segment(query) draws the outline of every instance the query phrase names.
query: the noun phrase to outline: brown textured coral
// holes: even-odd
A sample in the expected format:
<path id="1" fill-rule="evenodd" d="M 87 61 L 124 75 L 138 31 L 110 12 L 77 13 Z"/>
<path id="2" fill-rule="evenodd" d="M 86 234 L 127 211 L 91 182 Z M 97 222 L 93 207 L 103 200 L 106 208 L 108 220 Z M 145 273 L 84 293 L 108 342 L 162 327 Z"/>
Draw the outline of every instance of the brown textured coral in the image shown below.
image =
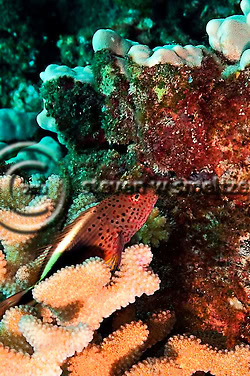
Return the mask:
<path id="1" fill-rule="evenodd" d="M 250 93 L 248 84 L 250 71 L 249 67 L 242 71 L 227 75 L 223 72 L 226 66 L 224 60 L 203 48 L 196 47 L 201 59 L 193 64 L 189 64 L 191 60 L 181 61 L 179 57 L 174 61 L 167 61 L 161 60 L 165 53 L 171 56 L 178 50 L 182 51 L 181 57 L 187 56 L 187 50 L 181 46 L 169 47 L 169 49 L 159 48 L 152 52 L 147 46 L 128 46 L 126 51 L 119 47 L 127 43 L 114 32 L 102 30 L 96 33 L 93 40 L 93 45 L 96 52 L 95 72 L 99 90 L 105 97 L 105 105 L 103 127 L 105 132 L 105 136 L 110 142 L 128 145 L 132 144 L 137 156 L 137 161 L 149 167 L 151 172 L 165 176 L 173 170 L 179 178 L 188 178 L 192 173 L 204 171 L 217 173 L 220 178 L 228 170 L 229 164 L 232 170 L 238 169 L 242 175 L 248 166 L 249 112 L 248 100 Z M 155 55 L 154 64 L 146 64 L 147 59 L 153 59 Z M 195 47 L 189 46 L 189 52 Z M 159 59 L 155 58 L 159 52 Z"/>
<path id="2" fill-rule="evenodd" d="M 196 193 L 196 194 L 165 196 L 163 205 L 167 208 L 169 217 L 174 229 L 166 246 L 162 245 L 155 256 L 156 270 L 161 270 L 160 276 L 165 290 L 159 292 L 160 297 L 159 302 L 153 297 L 153 304 L 166 304 L 166 308 L 173 304 L 176 315 L 180 333 L 212 333 L 215 337 L 220 336 L 228 350 L 232 348 L 244 338 L 248 338 L 249 286 L 249 264 L 248 251 L 246 240 L 249 236 L 249 218 L 247 212 L 244 208 L 236 206 L 233 202 L 224 200 L 220 195 L 208 196 Z M 213 340 L 210 344 L 217 344 Z"/>

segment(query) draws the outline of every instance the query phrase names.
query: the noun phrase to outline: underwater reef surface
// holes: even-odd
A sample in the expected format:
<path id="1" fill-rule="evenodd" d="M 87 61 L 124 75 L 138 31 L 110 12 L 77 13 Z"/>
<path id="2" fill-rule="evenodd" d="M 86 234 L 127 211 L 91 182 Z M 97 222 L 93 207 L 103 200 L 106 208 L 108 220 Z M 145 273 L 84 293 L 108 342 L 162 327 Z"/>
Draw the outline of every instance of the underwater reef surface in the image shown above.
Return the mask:
<path id="1" fill-rule="evenodd" d="M 247 376 L 250 372 L 249 272 L 250 268 L 249 166 L 250 106 L 250 0 L 226 0 L 220 1 L 113 0 L 69 1 L 0 0 L 2 19 L 0 26 L 0 86 L 1 94 L 0 125 L 0 311 L 0 376 L 93 376 L 145 376 Z M 150 202 L 144 198 L 144 189 L 152 194 Z"/>

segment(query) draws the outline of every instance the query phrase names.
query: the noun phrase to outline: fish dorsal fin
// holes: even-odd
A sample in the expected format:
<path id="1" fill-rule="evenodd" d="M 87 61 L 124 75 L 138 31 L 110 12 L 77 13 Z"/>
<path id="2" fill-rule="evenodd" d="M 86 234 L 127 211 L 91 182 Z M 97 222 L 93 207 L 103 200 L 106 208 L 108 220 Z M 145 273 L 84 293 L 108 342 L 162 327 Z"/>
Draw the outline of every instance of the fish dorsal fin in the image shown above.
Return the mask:
<path id="1" fill-rule="evenodd" d="M 81 222 L 81 226 L 84 226 L 85 222 L 87 223 L 90 219 L 91 215 L 93 215 L 95 210 L 96 206 L 92 206 L 86 210 L 81 213 L 78 217 L 74 219 L 72 223 L 69 224 L 58 234 L 56 236 L 53 240 L 53 243 L 48 245 L 44 247 L 39 248 L 38 251 L 41 249 L 41 253 L 40 254 L 47 248 L 52 246 L 55 247 L 64 239 L 66 235 L 70 233 L 76 226 L 77 224 Z M 68 249 L 74 245 L 72 241 Z M 76 236 L 77 238 L 77 233 Z"/>
<path id="2" fill-rule="evenodd" d="M 63 252 L 71 249 L 77 241 L 82 232 L 81 230 L 83 229 L 85 224 L 89 221 L 92 215 L 94 214 L 96 206 L 92 206 L 80 214 L 73 222 L 69 224 L 53 239 L 53 243 L 46 246 L 38 249 L 37 265 L 39 266 L 40 270 L 39 277 L 39 281 L 44 278 Z M 65 239 L 65 245 L 62 243 Z M 58 249 L 60 244 L 62 248 Z M 69 239 L 67 241 L 67 235 Z"/>

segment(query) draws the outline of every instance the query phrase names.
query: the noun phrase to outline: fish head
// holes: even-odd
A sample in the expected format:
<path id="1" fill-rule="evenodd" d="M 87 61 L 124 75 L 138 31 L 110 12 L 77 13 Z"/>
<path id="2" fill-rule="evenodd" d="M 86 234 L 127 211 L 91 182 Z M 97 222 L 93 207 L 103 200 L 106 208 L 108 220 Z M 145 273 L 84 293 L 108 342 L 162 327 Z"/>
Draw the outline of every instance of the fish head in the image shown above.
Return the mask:
<path id="1" fill-rule="evenodd" d="M 147 188 L 144 191 L 140 192 L 141 191 L 132 194 L 128 196 L 129 201 L 131 202 L 133 206 L 132 209 L 136 208 L 138 209 L 142 209 L 149 212 L 150 213 L 155 204 L 158 199 L 158 197 L 154 189 L 152 188 Z"/>
<path id="2" fill-rule="evenodd" d="M 83 237 L 85 244 L 88 243 L 91 247 L 95 246 L 99 249 L 94 252 L 100 251 L 100 256 L 104 259 L 106 264 L 113 270 L 119 265 L 121 258 L 121 253 L 126 243 L 130 241 L 131 237 L 142 227 L 155 204 L 158 198 L 154 190 L 149 188 L 142 192 L 115 194 L 106 198 L 95 207 L 93 207 L 93 214 L 87 222 L 87 227 L 83 233 Z"/>
<path id="3" fill-rule="evenodd" d="M 130 194 L 126 194 L 124 193 L 117 197 L 119 201 L 120 205 L 117 206 L 117 213 L 120 218 L 120 226 L 123 230 L 123 234 L 125 241 L 125 243 L 129 241 L 134 234 L 141 228 L 146 221 L 154 206 L 158 198 L 157 194 L 153 188 L 148 188 L 143 191 Z"/>

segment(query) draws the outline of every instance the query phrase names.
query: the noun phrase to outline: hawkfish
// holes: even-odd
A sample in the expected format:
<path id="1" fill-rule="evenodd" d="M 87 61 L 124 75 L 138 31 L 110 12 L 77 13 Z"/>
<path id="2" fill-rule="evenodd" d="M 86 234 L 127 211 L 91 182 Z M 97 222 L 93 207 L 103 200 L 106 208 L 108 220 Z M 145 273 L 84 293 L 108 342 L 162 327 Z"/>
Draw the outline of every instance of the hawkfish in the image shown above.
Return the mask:
<path id="1" fill-rule="evenodd" d="M 57 270 L 60 266 L 60 261 L 66 254 L 70 265 L 74 263 L 74 258 L 79 263 L 92 256 L 100 256 L 112 271 L 119 265 L 121 258 L 121 254 L 125 244 L 129 242 L 132 237 L 143 225 L 146 221 L 158 198 L 153 188 L 149 188 L 142 193 L 135 193 L 131 194 L 121 193 L 116 195 L 112 195 L 84 211 L 71 223 L 66 226 L 61 233 L 56 236 L 52 244 L 39 249 L 35 263 L 38 271 L 36 281 L 33 285 L 20 291 L 4 300 L 0 305 L 0 317 L 2 317 L 5 311 L 9 308 L 18 304 L 21 298 L 50 273 L 56 266 Z"/>

